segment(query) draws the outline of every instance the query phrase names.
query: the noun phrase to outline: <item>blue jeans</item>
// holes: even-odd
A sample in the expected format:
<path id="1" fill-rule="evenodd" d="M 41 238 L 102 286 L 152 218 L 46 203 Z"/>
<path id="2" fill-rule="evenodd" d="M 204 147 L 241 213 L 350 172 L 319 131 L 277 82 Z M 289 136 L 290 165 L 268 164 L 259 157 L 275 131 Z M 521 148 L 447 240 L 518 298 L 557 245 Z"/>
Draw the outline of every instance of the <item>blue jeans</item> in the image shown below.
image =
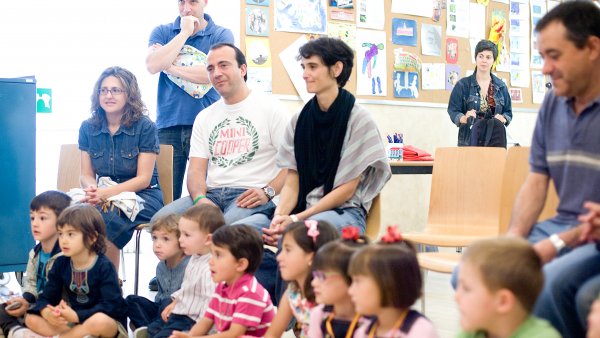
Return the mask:
<path id="1" fill-rule="evenodd" d="M 158 131 L 158 135 L 160 144 L 173 145 L 173 199 L 175 200 L 181 197 L 183 181 L 186 169 L 186 166 L 190 150 L 190 140 L 192 132 L 192 126 L 186 126 L 176 126 L 160 129 Z"/>
<path id="2" fill-rule="evenodd" d="M 165 324 L 160 316 L 165 307 L 171 303 L 171 299 L 165 299 L 160 305 L 144 297 L 133 295 L 129 295 L 126 297 L 126 301 L 128 308 L 128 316 L 132 325 L 136 328 L 143 327 L 143 326 L 161 327 Z"/>
<path id="3" fill-rule="evenodd" d="M 271 201 L 255 208 L 241 208 L 237 206 L 235 202 L 239 195 L 248 189 L 232 188 L 216 188 L 208 191 L 206 197 L 221 209 L 224 214 L 225 221 L 227 225 L 238 224 L 246 224 L 253 227 L 262 234 L 262 228 L 268 227 L 275 209 L 275 204 Z M 153 216 L 152 221 L 159 217 L 170 214 L 181 214 L 194 205 L 190 196 L 186 196 L 174 201 L 163 208 Z"/>
<path id="4" fill-rule="evenodd" d="M 577 293 L 596 277 L 600 275 L 600 253 L 594 244 L 588 244 L 577 248 L 545 265 L 544 269 L 545 281 L 543 289 L 539 296 L 533 312 L 536 316 L 547 320 L 565 337 L 585 337 L 585 329 L 580 320 L 577 311 L 576 297 Z M 596 293 L 593 298 L 597 297 Z"/>
<path id="5" fill-rule="evenodd" d="M 553 234 L 557 234 L 561 232 L 565 231 L 577 225 L 577 221 L 569 222 L 559 222 L 551 219 L 547 219 L 549 220 L 542 221 L 534 225 L 530 231 L 528 235 L 527 240 L 532 244 L 534 244 L 549 237 Z M 454 289 L 456 289 L 458 280 L 458 275 L 460 268 L 460 264 L 454 268 L 451 277 L 451 284 Z M 564 248 L 559 254 L 562 255 L 568 252 L 568 249 Z"/>
<path id="6" fill-rule="evenodd" d="M 191 318 L 187 316 L 183 315 L 171 314 L 169 317 L 167 322 L 162 321 L 160 324 L 156 321 L 151 323 L 148 327 L 148 333 L 149 337 L 154 338 L 167 338 L 171 335 L 173 330 L 182 331 L 189 331 L 193 326 L 196 322 Z"/>

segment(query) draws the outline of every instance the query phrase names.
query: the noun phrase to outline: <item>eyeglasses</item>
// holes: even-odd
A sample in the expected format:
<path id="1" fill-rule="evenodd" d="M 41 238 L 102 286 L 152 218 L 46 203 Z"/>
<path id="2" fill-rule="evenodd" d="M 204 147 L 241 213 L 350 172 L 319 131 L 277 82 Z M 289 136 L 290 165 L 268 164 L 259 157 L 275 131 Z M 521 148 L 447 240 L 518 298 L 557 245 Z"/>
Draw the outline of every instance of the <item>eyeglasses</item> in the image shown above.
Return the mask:
<path id="1" fill-rule="evenodd" d="M 338 273 L 334 272 L 326 272 L 319 270 L 313 270 L 312 273 L 313 278 L 316 279 L 320 280 L 322 282 L 329 278 L 329 277 L 336 276 L 342 276 Z"/>
<path id="2" fill-rule="evenodd" d="M 104 96 L 108 94 L 108 92 L 110 92 L 112 96 L 120 95 L 126 92 L 125 91 L 125 90 L 121 88 L 114 87 L 112 88 L 101 88 L 98 93 L 103 96 Z"/>

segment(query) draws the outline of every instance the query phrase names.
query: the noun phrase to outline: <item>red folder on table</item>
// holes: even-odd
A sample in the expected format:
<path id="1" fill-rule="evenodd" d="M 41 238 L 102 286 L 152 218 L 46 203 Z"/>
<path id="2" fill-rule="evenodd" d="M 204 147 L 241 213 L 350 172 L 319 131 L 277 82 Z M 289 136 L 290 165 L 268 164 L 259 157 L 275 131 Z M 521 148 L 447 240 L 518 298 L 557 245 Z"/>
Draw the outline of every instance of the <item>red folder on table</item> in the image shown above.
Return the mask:
<path id="1" fill-rule="evenodd" d="M 434 160 L 431 154 L 430 154 L 423 150 L 410 145 L 405 145 L 403 148 L 403 160 L 406 161 L 432 161 Z"/>

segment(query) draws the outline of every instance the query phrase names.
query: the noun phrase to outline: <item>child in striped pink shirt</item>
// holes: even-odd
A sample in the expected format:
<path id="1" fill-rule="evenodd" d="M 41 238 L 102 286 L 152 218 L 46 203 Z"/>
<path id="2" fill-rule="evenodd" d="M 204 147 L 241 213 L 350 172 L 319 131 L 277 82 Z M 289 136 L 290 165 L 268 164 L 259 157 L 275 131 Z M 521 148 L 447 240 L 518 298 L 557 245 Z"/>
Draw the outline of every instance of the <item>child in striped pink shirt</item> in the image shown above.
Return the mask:
<path id="1" fill-rule="evenodd" d="M 171 337 L 179 338 L 207 335 L 213 324 L 219 333 L 218 337 L 238 337 L 242 336 L 261 337 L 265 334 L 275 314 L 269 293 L 258 282 L 252 274 L 257 270 L 262 259 L 263 251 L 263 243 L 261 237 L 255 229 L 245 225 L 223 226 L 212 234 L 211 257 L 209 263 L 213 280 L 218 283 L 216 289 L 203 318 L 194 325 L 188 334 L 174 331 Z"/>

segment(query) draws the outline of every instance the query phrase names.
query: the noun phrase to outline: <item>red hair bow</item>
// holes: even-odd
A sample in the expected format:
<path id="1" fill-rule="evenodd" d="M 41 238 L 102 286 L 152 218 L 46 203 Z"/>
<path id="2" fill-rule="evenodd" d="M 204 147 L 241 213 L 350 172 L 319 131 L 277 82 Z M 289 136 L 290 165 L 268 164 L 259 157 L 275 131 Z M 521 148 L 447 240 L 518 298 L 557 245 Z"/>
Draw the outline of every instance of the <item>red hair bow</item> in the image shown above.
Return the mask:
<path id="1" fill-rule="evenodd" d="M 381 237 L 382 242 L 387 243 L 393 243 L 400 242 L 404 239 L 397 225 L 391 225 L 387 227 L 387 230 L 385 234 Z"/>
<path id="2" fill-rule="evenodd" d="M 359 228 L 355 226 L 348 226 L 342 229 L 342 237 L 344 240 L 348 240 L 357 241 L 360 237 L 360 235 Z"/>

